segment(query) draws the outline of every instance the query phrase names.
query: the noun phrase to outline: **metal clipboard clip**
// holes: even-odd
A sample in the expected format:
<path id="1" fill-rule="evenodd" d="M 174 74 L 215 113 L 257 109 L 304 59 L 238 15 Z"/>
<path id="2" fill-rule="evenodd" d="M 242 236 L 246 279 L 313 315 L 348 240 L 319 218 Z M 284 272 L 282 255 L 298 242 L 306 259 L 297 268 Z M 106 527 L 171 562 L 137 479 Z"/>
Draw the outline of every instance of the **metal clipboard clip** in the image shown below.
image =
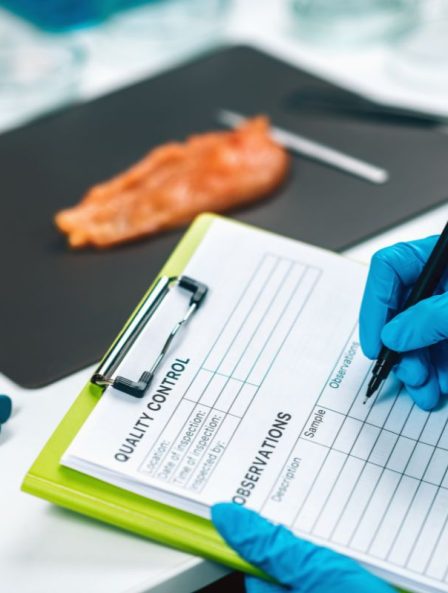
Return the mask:
<path id="1" fill-rule="evenodd" d="M 202 303 L 208 291 L 208 287 L 204 284 L 186 276 L 172 277 L 162 276 L 135 312 L 119 337 L 100 364 L 91 378 L 91 382 L 102 387 L 111 386 L 138 399 L 143 397 L 151 382 L 157 369 L 167 353 L 172 342 L 179 331 L 188 321 L 192 315 Z M 176 287 L 183 289 L 191 293 L 189 304 L 186 312 L 183 318 L 175 324 L 150 369 L 142 373 L 137 382 L 122 376 L 113 377 L 114 372 L 122 361 L 141 332 L 160 305 L 169 291 Z"/>

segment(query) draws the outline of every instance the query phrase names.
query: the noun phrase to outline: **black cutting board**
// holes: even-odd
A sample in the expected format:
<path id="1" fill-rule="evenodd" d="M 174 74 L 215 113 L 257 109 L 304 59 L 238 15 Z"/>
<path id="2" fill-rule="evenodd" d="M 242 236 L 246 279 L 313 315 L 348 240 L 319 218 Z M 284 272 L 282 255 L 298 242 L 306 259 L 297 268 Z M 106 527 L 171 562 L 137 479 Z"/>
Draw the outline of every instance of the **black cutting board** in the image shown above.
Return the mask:
<path id="1" fill-rule="evenodd" d="M 0 371 L 25 387 L 43 386 L 99 359 L 178 241 L 181 230 L 107 251 L 71 252 L 53 227 L 52 218 L 56 210 L 76 203 L 89 186 L 127 168 L 152 147 L 172 139 L 181 139 L 192 133 L 216 128 L 215 113 L 219 106 L 249 114 L 268 113 L 275 123 L 389 169 L 392 180 L 380 187 L 313 162 L 294 157 L 291 178 L 272 198 L 234 214 L 237 219 L 337 251 L 444 201 L 448 186 L 448 136 L 427 128 L 303 112 L 295 107 L 295 98 L 302 92 L 342 92 L 333 86 L 250 47 L 234 47 L 221 50 L 136 85 L 54 115 L 0 136 L 0 176 L 2 189 L 0 227 L 1 278 L 0 305 Z"/>

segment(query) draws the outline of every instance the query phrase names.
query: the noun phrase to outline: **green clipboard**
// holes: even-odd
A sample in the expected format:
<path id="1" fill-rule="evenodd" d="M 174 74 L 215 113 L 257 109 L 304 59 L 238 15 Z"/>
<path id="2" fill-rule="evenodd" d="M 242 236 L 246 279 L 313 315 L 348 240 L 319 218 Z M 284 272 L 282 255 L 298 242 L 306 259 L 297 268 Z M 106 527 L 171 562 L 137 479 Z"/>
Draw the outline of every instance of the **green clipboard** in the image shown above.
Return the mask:
<path id="1" fill-rule="evenodd" d="M 169 546 L 215 561 L 241 571 L 270 580 L 261 570 L 246 562 L 229 547 L 216 531 L 211 521 L 133 493 L 63 466 L 59 461 L 101 397 L 102 391 L 100 387 L 89 382 L 83 389 L 43 449 L 26 475 L 21 489 L 58 505 L 127 530 Z M 212 214 L 201 214 L 192 224 L 143 298 L 143 302 L 161 276 L 179 276 L 200 244 L 214 220 L 220 217 Z M 115 344 L 127 327 L 128 321 L 111 347 Z"/>
<path id="2" fill-rule="evenodd" d="M 60 465 L 60 459 L 101 397 L 102 389 L 89 382 L 81 392 L 51 437 L 26 475 L 22 485 L 23 490 L 61 506 L 127 530 L 175 548 L 216 561 L 247 573 L 263 576 L 263 573 L 243 560 L 225 544 L 210 521 L 130 492 Z M 180 275 L 207 232 L 216 215 L 203 214 L 195 220 L 179 243 L 147 294 L 160 276 L 176 276 Z"/>

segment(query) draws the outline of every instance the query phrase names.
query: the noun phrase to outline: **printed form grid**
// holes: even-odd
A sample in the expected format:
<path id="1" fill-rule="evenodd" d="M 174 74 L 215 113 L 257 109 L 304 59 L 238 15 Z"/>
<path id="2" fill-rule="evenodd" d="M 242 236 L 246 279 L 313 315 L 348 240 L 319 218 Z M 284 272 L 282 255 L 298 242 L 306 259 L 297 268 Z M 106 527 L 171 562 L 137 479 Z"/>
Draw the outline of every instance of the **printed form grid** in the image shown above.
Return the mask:
<path id="1" fill-rule="evenodd" d="M 328 385 L 323 389 L 310 416 L 305 423 L 291 455 L 281 468 L 276 482 L 266 498 L 261 510 L 269 516 L 272 506 L 271 499 L 292 457 L 306 457 L 314 462 L 302 480 L 300 492 L 295 491 L 296 505 L 287 522 L 299 531 L 362 552 L 439 581 L 446 582 L 448 577 L 448 437 L 448 406 L 434 414 L 420 410 L 409 398 L 400 397 L 399 387 L 375 405 L 362 406 L 360 395 L 364 393 L 370 372 L 368 372 L 355 398 L 347 389 L 347 397 L 338 398 Z M 303 435 L 318 410 L 323 410 L 334 433 L 324 431 L 321 439 L 318 432 L 311 438 Z M 333 370 L 337 370 L 350 343 L 356 343 L 356 327 Z"/>
<path id="2" fill-rule="evenodd" d="M 257 391 L 264 381 L 311 295 L 321 273 L 318 268 L 271 254 L 265 254 L 261 259 L 220 332 L 163 431 L 152 447 L 138 470 L 199 493 L 213 474 L 218 458 L 229 444 Z"/>

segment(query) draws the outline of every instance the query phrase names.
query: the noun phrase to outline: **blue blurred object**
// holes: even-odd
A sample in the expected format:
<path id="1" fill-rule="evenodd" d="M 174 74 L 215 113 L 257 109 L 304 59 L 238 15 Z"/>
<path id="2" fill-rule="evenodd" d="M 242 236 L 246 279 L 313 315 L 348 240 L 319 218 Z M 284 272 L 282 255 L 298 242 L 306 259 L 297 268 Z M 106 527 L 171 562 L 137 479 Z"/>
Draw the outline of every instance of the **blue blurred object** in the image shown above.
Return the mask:
<path id="1" fill-rule="evenodd" d="M 250 576 L 246 578 L 246 593 L 280 593 L 284 591 L 307 593 L 394 593 L 393 589 L 384 582 L 368 572 L 351 559 L 323 547 L 312 544 L 297 537 L 291 531 L 280 525 L 274 525 L 253 511 L 232 503 L 220 503 L 212 507 L 212 519 L 218 531 L 228 544 L 244 559 L 262 570 L 279 584 L 269 583 Z"/>
<path id="2" fill-rule="evenodd" d="M 6 395 L 2 394 L 0 394 L 0 425 L 4 423 L 10 418 L 12 410 L 12 403 L 11 398 Z"/>
<path id="3" fill-rule="evenodd" d="M 372 259 L 360 312 L 360 339 L 362 348 L 366 356 L 372 359 L 376 359 L 383 344 L 392 350 L 402 353 L 401 360 L 394 370 L 395 374 L 405 385 L 407 390 L 417 405 L 426 410 L 433 409 L 439 401 L 440 395 L 448 394 L 448 275 L 444 275 L 436 294 L 397 314 L 409 291 L 418 278 L 438 238 L 435 236 L 406 243 L 399 243 L 378 251 Z"/>
<path id="4" fill-rule="evenodd" d="M 48 31 L 56 32 L 74 28 L 92 25 L 104 20 L 112 14 L 120 10 L 146 3 L 144 0 L 23 0 L 0 0 L 0 4 L 12 12 L 30 21 L 36 26 Z"/>

